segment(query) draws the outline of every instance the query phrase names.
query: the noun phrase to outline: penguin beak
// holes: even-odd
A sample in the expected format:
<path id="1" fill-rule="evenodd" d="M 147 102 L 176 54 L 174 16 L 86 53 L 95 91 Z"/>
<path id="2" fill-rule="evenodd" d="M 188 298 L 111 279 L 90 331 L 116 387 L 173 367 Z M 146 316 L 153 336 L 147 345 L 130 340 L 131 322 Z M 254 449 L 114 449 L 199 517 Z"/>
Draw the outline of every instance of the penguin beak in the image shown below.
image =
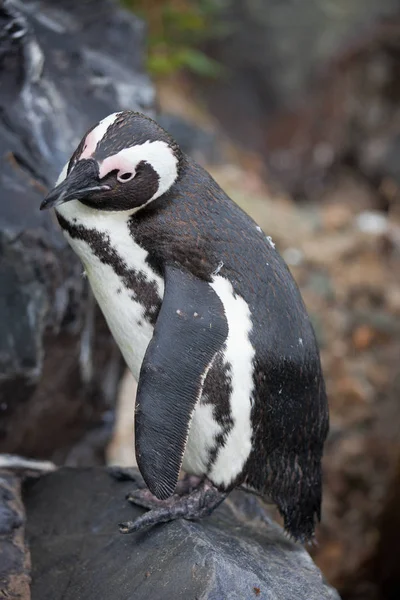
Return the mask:
<path id="1" fill-rule="evenodd" d="M 93 192 L 106 191 L 111 189 L 106 185 L 99 185 L 99 175 L 97 162 L 92 159 L 84 159 L 77 162 L 68 176 L 47 195 L 41 204 L 40 210 L 53 208 L 72 200 L 78 200 L 87 196 Z"/>

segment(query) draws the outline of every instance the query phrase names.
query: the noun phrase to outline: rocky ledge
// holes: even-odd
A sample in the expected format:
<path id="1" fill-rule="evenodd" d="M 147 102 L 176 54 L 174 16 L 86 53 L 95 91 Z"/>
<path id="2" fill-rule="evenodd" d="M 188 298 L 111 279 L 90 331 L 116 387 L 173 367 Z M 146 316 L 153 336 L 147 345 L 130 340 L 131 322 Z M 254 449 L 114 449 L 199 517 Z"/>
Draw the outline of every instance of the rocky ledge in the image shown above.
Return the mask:
<path id="1" fill-rule="evenodd" d="M 101 599 L 124 600 L 196 600 L 252 600 L 339 600 L 339 595 L 329 587 L 305 550 L 287 539 L 278 525 L 266 516 L 257 498 L 237 491 L 210 517 L 199 522 L 178 521 L 158 526 L 146 531 L 126 536 L 119 534 L 117 523 L 141 515 L 142 509 L 130 505 L 124 500 L 133 483 L 115 481 L 103 468 L 62 468 L 25 482 L 23 496 L 26 512 L 26 540 L 30 548 L 31 568 L 31 600 L 97 600 Z"/>

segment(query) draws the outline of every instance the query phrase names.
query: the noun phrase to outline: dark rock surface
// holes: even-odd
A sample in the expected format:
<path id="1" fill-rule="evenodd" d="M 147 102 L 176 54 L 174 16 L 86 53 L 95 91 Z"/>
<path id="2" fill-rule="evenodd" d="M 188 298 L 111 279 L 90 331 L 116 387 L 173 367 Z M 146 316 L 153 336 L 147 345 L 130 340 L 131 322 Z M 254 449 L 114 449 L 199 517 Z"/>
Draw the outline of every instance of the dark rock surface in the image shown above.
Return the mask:
<path id="1" fill-rule="evenodd" d="M 26 547 L 24 537 L 25 513 L 21 498 L 21 483 L 19 477 L 9 472 L 0 469 L 0 597 L 9 600 L 30 600 L 29 582 L 30 560 L 29 551 Z"/>
<path id="2" fill-rule="evenodd" d="M 79 262 L 62 237 L 52 214 L 39 212 L 40 202 L 84 133 L 91 125 L 111 112 L 128 107 L 150 112 L 153 100 L 153 89 L 142 67 L 144 40 L 143 24 L 131 14 L 121 10 L 110 0 L 20 2 L 14 0 L 0 3 L 0 378 L 0 452 L 12 452 L 74 464 L 98 462 L 110 431 L 112 413 L 121 366 L 121 359 L 102 318 L 89 295 Z"/>
<path id="3" fill-rule="evenodd" d="M 322 576 L 305 550 L 284 537 L 278 525 L 261 519 L 257 500 L 253 496 L 236 492 L 211 517 L 198 522 L 176 521 L 125 537 L 118 532 L 117 523 L 140 515 L 142 510 L 128 504 L 125 497 L 133 483 L 114 481 L 104 469 L 62 469 L 25 484 L 24 497 L 27 513 L 27 539 L 30 546 L 32 565 L 32 600 L 95 600 L 101 599 L 124 600 L 201 600 L 295 600 L 338 600 L 338 594 L 324 582 Z"/>

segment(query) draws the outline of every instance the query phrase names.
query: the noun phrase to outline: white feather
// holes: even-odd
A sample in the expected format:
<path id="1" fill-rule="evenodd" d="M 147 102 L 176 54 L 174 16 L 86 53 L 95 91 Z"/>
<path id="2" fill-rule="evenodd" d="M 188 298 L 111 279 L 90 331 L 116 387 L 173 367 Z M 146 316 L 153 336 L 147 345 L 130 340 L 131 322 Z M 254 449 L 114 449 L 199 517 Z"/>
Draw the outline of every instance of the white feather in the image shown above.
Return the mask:
<path id="1" fill-rule="evenodd" d="M 200 401 L 197 405 L 193 415 L 188 438 L 183 459 L 182 467 L 184 471 L 190 474 L 201 476 L 207 473 L 210 452 L 213 448 L 215 444 L 215 438 L 221 432 L 221 427 L 216 421 L 213 415 L 213 404 L 203 403 Z"/>
<path id="2" fill-rule="evenodd" d="M 148 255 L 147 251 L 136 243 L 128 227 L 128 222 L 131 215 L 131 211 L 122 211 L 116 212 L 104 211 L 100 211 L 87 206 L 75 199 L 57 207 L 56 211 L 67 220 L 75 225 L 81 225 L 88 229 L 93 229 L 108 236 L 112 246 L 124 261 L 128 268 L 139 270 L 145 274 L 148 279 L 155 282 L 160 296 L 163 297 L 164 287 L 164 281 L 158 274 L 151 269 L 146 261 Z M 76 222 L 72 221 L 76 218 Z"/>
<path id="3" fill-rule="evenodd" d="M 67 176 L 69 161 L 68 161 L 63 168 L 57 180 L 55 185 L 58 186 L 61 182 L 65 180 Z"/>
<path id="4" fill-rule="evenodd" d="M 131 299 L 132 292 L 123 286 L 121 280 L 115 273 L 112 267 L 101 262 L 92 252 L 87 243 L 81 240 L 72 239 L 68 234 L 66 234 L 72 247 L 80 256 L 83 263 L 95 297 L 101 308 L 111 332 L 121 351 L 134 377 L 138 379 L 141 365 L 148 345 L 153 334 L 153 327 L 144 317 L 144 306 L 139 302 Z M 116 293 L 118 289 L 122 289 L 120 293 Z M 142 322 L 140 327 L 137 323 Z"/>
<path id="5" fill-rule="evenodd" d="M 252 434 L 251 414 L 253 387 L 253 361 L 255 354 L 255 350 L 250 341 L 249 337 L 252 327 L 250 310 L 246 302 L 239 295 L 235 295 L 231 283 L 221 276 L 216 276 L 211 285 L 222 301 L 228 322 L 229 330 L 224 357 L 226 362 L 230 365 L 231 383 L 232 390 L 230 398 L 231 415 L 234 424 L 225 442 L 224 446 L 220 448 L 217 458 L 208 477 L 216 484 L 229 485 L 242 470 L 250 454 Z"/>
<path id="6" fill-rule="evenodd" d="M 134 377 L 138 379 L 141 365 L 149 342 L 153 333 L 153 327 L 144 317 L 145 308 L 140 302 L 132 299 L 132 291 L 126 288 L 123 282 L 110 265 L 104 264 L 93 252 L 90 246 L 85 241 L 73 238 L 66 232 L 64 232 L 70 244 L 83 263 L 94 294 L 106 319 L 109 327 Z M 111 213 L 105 214 L 84 205 L 78 201 L 74 200 L 58 207 L 57 212 L 71 223 L 75 225 L 82 225 L 86 228 L 94 228 L 99 232 L 108 236 L 111 244 L 115 249 L 128 268 L 132 268 L 144 274 L 147 280 L 155 283 L 159 296 L 163 298 L 164 288 L 164 280 L 152 270 L 146 262 L 147 252 L 136 243 L 128 228 L 129 215 L 125 213 Z M 137 322 L 142 322 L 140 327 Z"/>
<path id="7" fill-rule="evenodd" d="M 86 137 L 84 148 L 82 153 L 79 159 L 86 159 L 91 157 L 95 151 L 97 146 L 100 141 L 104 136 L 109 126 L 113 124 L 121 113 L 117 112 L 109 115 L 98 123 L 98 125 L 91 131 L 90 131 Z"/>

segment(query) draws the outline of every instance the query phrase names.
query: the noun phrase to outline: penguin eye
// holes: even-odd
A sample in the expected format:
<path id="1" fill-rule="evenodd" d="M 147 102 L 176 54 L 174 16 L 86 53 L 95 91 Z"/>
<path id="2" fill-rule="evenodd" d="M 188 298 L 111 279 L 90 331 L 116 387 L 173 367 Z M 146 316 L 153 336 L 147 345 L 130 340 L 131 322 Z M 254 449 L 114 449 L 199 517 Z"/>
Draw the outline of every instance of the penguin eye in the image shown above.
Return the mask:
<path id="1" fill-rule="evenodd" d="M 122 183 L 128 182 L 129 181 L 133 179 L 135 175 L 135 172 L 119 172 L 117 175 L 117 180 Z"/>

